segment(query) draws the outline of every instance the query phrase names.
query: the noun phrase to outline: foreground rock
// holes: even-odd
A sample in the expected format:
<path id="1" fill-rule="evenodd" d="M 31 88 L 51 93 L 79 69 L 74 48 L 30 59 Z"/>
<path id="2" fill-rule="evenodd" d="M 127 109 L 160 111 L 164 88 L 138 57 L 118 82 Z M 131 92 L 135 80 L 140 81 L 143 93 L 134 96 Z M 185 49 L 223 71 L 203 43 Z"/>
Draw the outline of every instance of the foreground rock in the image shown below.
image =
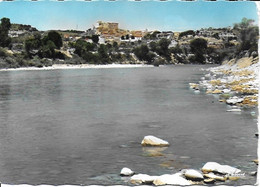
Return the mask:
<path id="1" fill-rule="evenodd" d="M 172 175 L 168 174 L 162 175 L 156 178 L 153 182 L 153 184 L 157 186 L 160 185 L 186 185 L 184 186 L 188 185 L 192 185 L 192 182 L 191 182 L 186 179 L 182 177 L 182 173 L 177 173 Z"/>
<path id="2" fill-rule="evenodd" d="M 157 177 L 158 176 L 150 176 L 146 174 L 135 174 L 137 175 L 133 175 L 130 180 L 131 183 L 134 184 L 152 184 L 153 182 Z"/>
<path id="3" fill-rule="evenodd" d="M 135 173 L 130 169 L 125 167 L 123 168 L 122 169 L 120 173 L 121 176 L 131 176 Z"/>
<path id="4" fill-rule="evenodd" d="M 169 143 L 166 141 L 161 139 L 154 136 L 148 135 L 150 136 L 145 136 L 141 143 L 143 146 L 169 146 Z"/>
<path id="5" fill-rule="evenodd" d="M 196 181 L 200 181 L 204 180 L 204 178 L 202 174 L 198 171 L 193 169 L 189 169 L 184 171 L 184 177 L 185 175 L 186 179 Z"/>
<path id="6" fill-rule="evenodd" d="M 216 173 L 227 174 L 233 175 L 231 174 L 237 174 L 241 172 L 242 171 L 238 169 L 227 165 L 221 165 L 215 162 L 208 162 L 201 168 L 203 169 L 201 169 L 203 173 L 218 172 Z"/>
<path id="7" fill-rule="evenodd" d="M 205 174 L 203 175 L 207 178 L 213 179 L 218 181 L 222 181 L 223 182 L 227 180 L 227 177 L 220 176 L 216 175 L 213 173 L 207 173 L 209 174 Z"/>
<path id="8" fill-rule="evenodd" d="M 182 177 L 182 173 L 177 173 L 175 174 L 166 174 L 159 176 L 150 176 L 146 174 L 138 174 L 131 177 L 130 182 L 133 184 L 153 184 L 157 186 L 160 185 L 190 185 L 193 183 Z"/>

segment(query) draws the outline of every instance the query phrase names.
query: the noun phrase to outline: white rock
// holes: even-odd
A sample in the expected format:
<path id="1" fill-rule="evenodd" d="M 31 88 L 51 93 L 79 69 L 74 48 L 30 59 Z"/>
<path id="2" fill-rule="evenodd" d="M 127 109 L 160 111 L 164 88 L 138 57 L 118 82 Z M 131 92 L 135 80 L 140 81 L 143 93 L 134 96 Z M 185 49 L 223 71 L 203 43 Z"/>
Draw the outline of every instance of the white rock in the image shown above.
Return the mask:
<path id="1" fill-rule="evenodd" d="M 130 169 L 125 167 L 123 168 L 122 169 L 120 173 L 120 175 L 126 176 L 130 176 L 134 174 L 134 172 Z"/>
<path id="2" fill-rule="evenodd" d="M 243 98 L 239 98 L 236 96 L 233 97 L 227 100 L 226 101 L 227 104 L 234 104 L 243 102 L 244 99 Z"/>
<path id="3" fill-rule="evenodd" d="M 184 171 L 184 175 L 187 179 L 196 180 L 203 180 L 204 178 L 202 174 L 198 171 L 193 169 L 188 169 Z"/>
<path id="4" fill-rule="evenodd" d="M 213 173 L 207 173 L 209 174 L 204 174 L 205 177 L 217 180 L 222 181 L 224 181 L 228 179 L 225 177 L 220 176 L 216 175 Z"/>
<path id="5" fill-rule="evenodd" d="M 133 175 L 130 179 L 130 182 L 134 184 L 150 183 L 151 183 L 158 177 L 156 176 L 150 176 L 146 174 L 135 174 L 137 175 Z"/>
<path id="6" fill-rule="evenodd" d="M 209 78 L 211 75 L 210 74 L 206 74 L 205 77 Z"/>
<path id="7" fill-rule="evenodd" d="M 226 111 L 228 112 L 241 112 L 241 109 L 237 108 L 232 109 Z"/>
<path id="8" fill-rule="evenodd" d="M 192 183 L 186 179 L 180 176 L 183 174 L 179 173 L 177 173 L 172 175 L 168 174 L 162 175 L 156 178 L 153 182 L 154 185 L 191 185 Z"/>
<path id="9" fill-rule="evenodd" d="M 169 146 L 169 143 L 166 141 L 151 135 L 147 136 L 145 136 L 141 143 L 143 146 L 149 145 L 152 146 Z"/>
<path id="10" fill-rule="evenodd" d="M 207 162 L 203 167 L 201 170 L 204 172 L 216 172 L 224 174 L 236 174 L 241 172 L 242 171 L 238 169 L 227 165 L 221 165 L 215 162 Z"/>
<path id="11" fill-rule="evenodd" d="M 224 89 L 221 91 L 225 94 L 230 93 L 232 91 L 229 89 Z"/>

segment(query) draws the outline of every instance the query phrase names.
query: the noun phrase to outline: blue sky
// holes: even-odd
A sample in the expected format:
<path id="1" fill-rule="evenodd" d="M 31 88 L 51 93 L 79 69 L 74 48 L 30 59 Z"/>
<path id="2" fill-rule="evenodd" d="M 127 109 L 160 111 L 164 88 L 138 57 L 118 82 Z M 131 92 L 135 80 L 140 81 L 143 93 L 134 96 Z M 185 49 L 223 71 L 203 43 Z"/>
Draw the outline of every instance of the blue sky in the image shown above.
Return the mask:
<path id="1" fill-rule="evenodd" d="M 120 28 L 132 30 L 159 30 L 164 31 L 168 30 L 177 31 L 182 31 L 190 29 L 197 29 L 211 27 L 220 27 L 233 26 L 233 23 L 240 22 L 243 17 L 254 19 L 258 23 L 257 11 L 255 2 L 244 1 L 234 2 L 221 1 L 213 2 L 208 2 L 199 0 L 195 2 L 186 2 L 174 0 L 165 2 L 159 2 L 154 0 L 138 2 L 122 0 L 112 2 L 101 0 L 97 0 L 90 2 L 78 1 L 74 0 L 62 2 L 45 0 L 34 2 L 22 0 L 17 0 L 12 2 L 0 2 L 0 18 L 7 17 L 14 23 L 30 24 L 40 30 L 63 29 L 74 29 L 85 30 L 89 28 L 99 20 L 113 22 L 118 22 Z"/>

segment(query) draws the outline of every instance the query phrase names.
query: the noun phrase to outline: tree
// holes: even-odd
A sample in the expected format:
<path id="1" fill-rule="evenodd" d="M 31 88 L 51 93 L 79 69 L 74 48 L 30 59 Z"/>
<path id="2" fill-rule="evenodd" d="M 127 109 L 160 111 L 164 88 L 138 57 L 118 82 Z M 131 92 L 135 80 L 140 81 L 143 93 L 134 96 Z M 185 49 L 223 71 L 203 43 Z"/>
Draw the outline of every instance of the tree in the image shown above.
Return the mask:
<path id="1" fill-rule="evenodd" d="M 43 40 L 44 44 L 48 44 L 47 43 L 49 40 L 53 42 L 56 47 L 54 48 L 59 49 L 61 48 L 63 44 L 62 42 L 62 38 L 60 34 L 56 31 L 50 31 L 47 36 L 47 38 L 46 36 Z"/>
<path id="2" fill-rule="evenodd" d="M 1 30 L 6 31 L 8 32 L 11 27 L 10 19 L 8 18 L 2 18 L 1 21 L 1 25 L 0 26 Z"/>
<path id="3" fill-rule="evenodd" d="M 205 63 L 205 59 L 204 54 L 206 54 L 207 48 L 207 41 L 205 39 L 201 38 L 197 38 L 193 40 L 190 43 L 191 53 L 192 51 L 195 55 L 195 59 L 193 59 L 197 62 L 201 63 Z"/>
<path id="4" fill-rule="evenodd" d="M 153 41 L 151 42 L 150 42 L 149 46 L 151 49 L 151 51 L 156 52 L 157 50 L 157 43 Z"/>
<path id="5" fill-rule="evenodd" d="M 11 39 L 12 38 L 8 37 L 8 33 L 11 26 L 10 19 L 8 18 L 3 18 L 1 19 L 0 30 L 0 46 L 3 47 L 8 47 L 11 42 Z"/>
<path id="6" fill-rule="evenodd" d="M 103 44 L 102 43 L 98 49 L 98 55 L 101 62 L 101 63 L 105 64 L 109 62 L 109 57 L 107 51 L 107 46 L 106 46 Z"/>
<path id="7" fill-rule="evenodd" d="M 182 36 L 193 35 L 194 37 L 195 33 L 193 30 L 189 30 L 187 31 L 182 32 L 179 34 L 179 38 L 184 37 Z"/>
<path id="8" fill-rule="evenodd" d="M 239 34 L 239 39 L 241 42 L 241 43 L 238 49 L 238 52 L 240 52 L 244 50 L 254 51 L 258 51 L 258 44 L 259 29 L 258 27 L 253 25 L 254 21 L 255 20 L 244 18 L 243 18 L 240 23 L 235 23 L 234 26 L 234 30 L 238 32 Z"/>
<path id="9" fill-rule="evenodd" d="M 144 44 L 140 46 L 135 48 L 134 49 L 133 51 L 135 55 L 136 55 L 138 59 L 142 61 L 146 61 L 150 64 L 153 60 L 155 56 L 151 51 L 150 53 L 148 46 Z"/>
<path id="10" fill-rule="evenodd" d="M 85 41 L 81 39 L 77 40 L 75 44 L 73 46 L 75 49 L 75 53 L 79 55 L 80 56 L 81 56 L 85 53 L 87 52 L 94 51 L 94 50 L 96 46 L 96 44 L 93 44 Z"/>
<path id="11" fill-rule="evenodd" d="M 93 42 L 97 44 L 99 41 L 99 36 L 97 35 L 92 35 L 92 38 L 91 38 Z"/>
<path id="12" fill-rule="evenodd" d="M 40 53 L 39 51 L 40 57 L 45 58 L 55 58 L 55 48 L 57 47 L 54 43 L 53 41 L 49 40 L 48 39 L 47 43 L 40 48 Z"/>

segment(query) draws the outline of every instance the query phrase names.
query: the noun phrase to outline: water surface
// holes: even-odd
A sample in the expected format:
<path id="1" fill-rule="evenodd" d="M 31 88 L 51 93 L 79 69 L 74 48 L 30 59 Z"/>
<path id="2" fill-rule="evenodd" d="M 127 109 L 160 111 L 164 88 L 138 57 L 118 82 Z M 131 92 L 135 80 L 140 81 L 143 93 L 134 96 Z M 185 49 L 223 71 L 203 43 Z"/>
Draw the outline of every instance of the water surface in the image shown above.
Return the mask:
<path id="1" fill-rule="evenodd" d="M 17 184 L 85 184 L 102 184 L 106 185 L 119 184 L 127 184 L 118 175 L 122 167 L 128 167 L 139 173 L 154 175 L 176 172 L 184 168 L 200 169 L 207 161 L 214 161 L 236 167 L 247 173 L 256 170 L 256 166 L 251 160 L 256 159 L 257 141 L 254 135 L 257 130 L 257 116 L 250 115 L 250 110 L 240 113 L 226 113 L 226 105 L 219 103 L 212 95 L 196 94 L 188 87 L 188 82 L 197 82 L 204 72 L 200 70 L 203 66 L 186 65 L 165 67 L 93 69 L 34 71 L 20 71 L 0 72 L 0 179 L 2 183 Z M 139 144 L 145 135 L 154 135 L 168 141 L 172 145 L 164 150 L 156 150 L 149 148 L 144 148 Z M 234 184 L 255 184 L 255 177 L 248 177 L 244 180 L 240 180 Z"/>

